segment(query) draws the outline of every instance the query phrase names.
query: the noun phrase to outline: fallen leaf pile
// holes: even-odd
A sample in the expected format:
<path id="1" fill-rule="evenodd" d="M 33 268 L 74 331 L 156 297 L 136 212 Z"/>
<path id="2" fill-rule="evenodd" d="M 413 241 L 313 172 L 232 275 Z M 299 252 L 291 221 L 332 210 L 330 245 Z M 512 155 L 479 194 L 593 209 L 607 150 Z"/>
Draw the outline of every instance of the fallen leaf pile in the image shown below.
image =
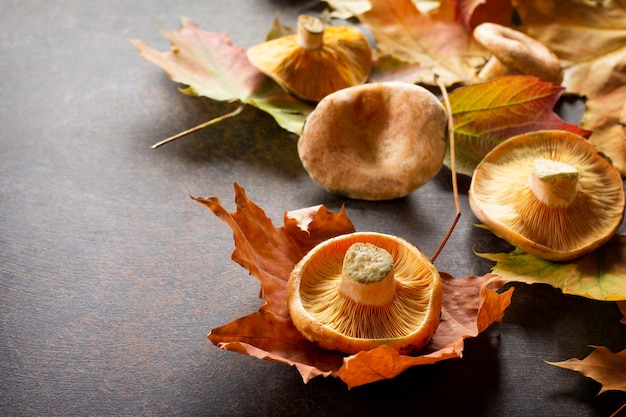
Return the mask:
<path id="1" fill-rule="evenodd" d="M 283 227 L 275 227 L 264 211 L 250 200 L 241 186 L 235 184 L 236 213 L 229 213 L 217 198 L 192 197 L 208 208 L 231 228 L 234 234 L 235 248 L 232 258 L 260 281 L 265 304 L 255 312 L 211 331 L 208 339 L 221 348 L 295 366 L 305 382 L 317 376 L 332 376 L 340 378 L 351 388 L 384 379 L 392 378 L 411 367 L 463 356 L 464 338 L 475 337 L 494 322 L 500 321 L 511 300 L 513 289 L 500 293 L 489 287 L 494 276 L 455 278 L 443 272 L 444 294 L 441 322 L 430 343 L 418 356 L 405 356 L 386 346 L 348 356 L 340 352 L 324 350 L 300 335 L 290 320 L 286 297 L 286 287 L 290 272 L 298 261 L 315 245 L 329 238 L 354 231 L 354 227 L 343 209 L 339 214 L 330 213 L 323 205 L 286 213 Z"/>
<path id="2" fill-rule="evenodd" d="M 583 136 L 609 157 L 622 175 L 626 177 L 626 7 L 625 2 L 516 0 L 443 0 L 438 3 L 406 0 L 327 0 L 331 16 L 356 21 L 372 33 L 375 61 L 369 82 L 400 81 L 432 86 L 436 75 L 448 88 L 456 140 L 457 172 L 468 176 L 490 149 L 513 135 L 540 130 L 566 130 Z M 236 213 L 228 213 L 217 198 L 196 198 L 232 229 L 235 241 L 234 259 L 260 281 L 265 303 L 258 311 L 211 331 L 210 340 L 221 348 L 295 366 L 305 382 L 317 376 L 336 376 L 352 387 L 395 376 L 407 368 L 462 356 L 464 339 L 476 336 L 494 322 L 501 320 L 513 291 L 496 292 L 506 282 L 543 283 L 562 289 L 566 293 L 617 303 L 626 320 L 626 237 L 623 233 L 592 254 L 567 263 L 549 262 L 516 250 L 509 254 L 478 253 L 496 263 L 491 274 L 456 279 L 442 272 L 445 285 L 443 319 L 430 345 L 418 356 L 403 356 L 384 347 L 350 356 L 323 350 L 303 338 L 291 323 L 287 308 L 285 287 L 291 269 L 306 252 L 322 240 L 355 230 L 344 210 L 335 215 L 322 206 L 286 213 L 283 227 L 275 227 L 263 211 L 248 199 L 242 187 L 235 186 Z M 183 18 L 180 30 L 164 33 L 173 46 L 169 52 L 158 52 L 136 39 L 130 39 L 142 56 L 165 70 L 172 80 L 185 86 L 181 91 L 219 101 L 241 103 L 236 110 L 202 126 L 236 115 L 246 103 L 270 114 L 282 128 L 299 136 L 313 105 L 299 101 L 253 67 L 242 48 L 232 44 L 227 35 L 204 31 L 188 18 Z M 564 77 L 560 87 L 530 76 L 512 75 L 484 82 L 476 77 L 491 55 L 473 39 L 472 30 L 485 21 L 509 26 L 539 41 L 559 57 Z M 548 363 L 580 372 L 602 383 L 602 390 L 626 390 L 626 351 L 615 353 L 598 346 L 587 358 Z M 580 125 L 565 123 L 553 110 L 562 95 L 573 95 L 586 101 Z M 275 20 L 268 39 L 290 33 L 290 29 Z"/>
<path id="3" fill-rule="evenodd" d="M 508 25 L 541 41 L 560 58 L 564 74 L 562 89 L 553 91 L 557 99 L 561 93 L 586 98 L 586 106 L 580 126 L 599 149 L 610 157 L 622 175 L 626 175 L 626 135 L 623 126 L 626 121 L 626 112 L 622 108 L 626 100 L 626 7 L 618 2 L 583 2 L 571 0 L 564 4 L 554 2 L 493 0 L 479 2 L 443 0 L 435 10 L 421 11 L 412 0 L 350 0 L 328 0 L 327 4 L 335 10 L 337 16 L 356 19 L 373 33 L 377 58 L 369 81 L 397 80 L 432 85 L 434 73 L 450 88 L 480 84 L 476 74 L 489 58 L 489 53 L 472 38 L 472 31 L 479 23 L 492 22 Z M 227 35 L 204 31 L 188 18 L 183 18 L 181 29 L 165 33 L 173 48 L 166 52 L 156 51 L 137 39 L 130 39 L 142 56 L 164 69 L 171 79 L 185 86 L 183 92 L 222 101 L 237 101 L 254 106 L 272 115 L 279 125 L 288 131 L 300 134 L 305 119 L 314 107 L 292 97 L 251 65 L 241 47 L 232 44 Z M 519 102 L 497 100 L 477 103 L 463 102 L 463 109 L 471 111 L 514 111 Z M 520 118 L 512 119 L 491 119 L 493 129 L 504 132 L 517 126 Z M 552 110 L 555 101 L 534 102 L 535 109 L 545 116 Z M 275 21 L 268 37 L 278 37 L 290 31 Z M 483 131 L 473 131 L 484 146 L 493 139 Z M 471 154 L 473 142 L 457 144 L 459 152 Z M 521 21 L 519 25 L 511 24 L 511 12 L 514 8 Z M 529 94 L 524 83 L 519 82 L 520 94 Z M 511 98 L 516 92 L 512 85 L 508 90 Z M 536 130 L 547 127 L 540 124 L 532 128 Z M 465 115 L 455 111 L 455 119 Z"/>

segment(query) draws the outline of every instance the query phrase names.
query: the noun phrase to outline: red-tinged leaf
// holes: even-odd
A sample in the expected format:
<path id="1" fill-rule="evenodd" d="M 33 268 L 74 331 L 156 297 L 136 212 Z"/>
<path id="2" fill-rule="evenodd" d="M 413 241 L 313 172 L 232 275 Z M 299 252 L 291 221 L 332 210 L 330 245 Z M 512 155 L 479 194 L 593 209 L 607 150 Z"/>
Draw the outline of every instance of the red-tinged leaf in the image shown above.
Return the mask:
<path id="1" fill-rule="evenodd" d="M 421 70 L 415 74 L 414 83 L 435 84 L 434 79 L 436 73 L 444 84 L 468 83 L 476 81 L 476 68 L 488 60 L 488 53 L 473 38 L 461 20 L 455 19 L 441 18 L 432 13 L 422 13 L 411 0 L 371 0 L 371 9 L 358 16 L 359 20 L 372 31 L 381 55 L 391 55 L 409 63 L 419 64 Z"/>
<path id="2" fill-rule="evenodd" d="M 539 283 L 547 284 L 560 289 L 565 293 L 603 301 L 619 301 L 626 300 L 626 240 L 626 234 L 618 234 L 606 244 L 589 254 L 577 259 L 567 262 L 553 262 L 516 250 L 508 254 L 483 253 L 478 255 L 496 262 L 492 270 L 494 274 L 500 277 L 503 282 L 523 282 L 528 284 Z"/>
<path id="3" fill-rule="evenodd" d="M 161 52 L 148 47 L 142 41 L 130 38 L 140 55 L 162 68 L 173 81 L 188 86 L 182 91 L 188 94 L 203 96 L 219 101 L 238 101 L 252 105 L 272 115 L 281 127 L 292 132 L 299 133 L 306 117 L 312 110 L 311 106 L 296 99 L 281 88 L 272 80 L 260 72 L 250 63 L 244 50 L 233 44 L 227 34 L 220 34 L 203 31 L 191 19 L 183 18 L 181 28 L 174 32 L 165 32 L 165 36 L 169 39 L 172 46 L 171 51 Z"/>
<path id="4" fill-rule="evenodd" d="M 534 77 L 526 76 L 505 76 L 490 81 L 458 88 L 449 94 L 454 123 L 456 150 L 456 166 L 457 172 L 471 176 L 475 167 L 490 150 L 503 141 L 518 134 L 541 130 L 566 130 L 587 137 L 592 133 L 575 125 L 564 122 L 553 110 L 554 106 L 562 93 L 563 89 Z M 446 156 L 446 166 L 450 165 L 449 156 Z"/>
<path id="5" fill-rule="evenodd" d="M 338 352 L 325 350 L 305 339 L 297 330 L 288 318 L 274 315 L 269 310 L 268 306 L 264 305 L 256 312 L 220 327 L 212 330 L 208 336 L 209 340 L 222 349 L 229 350 L 267 360 L 284 363 L 297 368 L 305 383 L 316 376 L 328 376 L 341 367 L 343 360 L 343 355 Z"/>
<path id="6" fill-rule="evenodd" d="M 192 94 L 205 96 L 221 101 L 239 100 L 246 103 L 256 90 L 266 88 L 267 78 L 249 63 L 245 51 L 241 48 L 232 44 L 227 34 L 219 34 L 202 31 L 194 22 L 187 18 L 183 18 L 181 28 L 174 32 L 166 31 L 164 34 L 172 44 L 172 50 L 165 52 L 160 52 L 148 47 L 142 42 L 135 39 L 130 39 L 142 56 L 164 69 L 173 81 L 189 86 L 186 92 Z"/>
<path id="7" fill-rule="evenodd" d="M 248 199 L 243 188 L 239 184 L 234 184 L 237 211 L 229 214 L 217 198 L 191 197 L 213 211 L 216 216 L 229 225 L 233 232 L 236 246 L 232 256 L 233 260 L 246 269 L 261 282 L 263 293 L 269 307 L 275 315 L 285 318 L 288 314 L 286 303 L 286 284 L 290 273 L 296 263 L 314 246 L 323 240 L 316 241 L 315 236 L 307 238 L 289 221 L 287 227 L 276 228 L 261 208 Z M 329 223 L 329 218 L 337 217 L 337 221 L 331 222 L 334 228 L 329 227 L 323 238 L 353 232 L 354 227 L 347 217 L 343 209 L 338 215 L 334 215 L 325 210 L 317 211 L 323 224 Z M 316 216 L 311 220 L 312 228 L 316 227 Z"/>
<path id="8" fill-rule="evenodd" d="M 552 365 L 567 369 L 576 371 L 587 377 L 594 379 L 602 385 L 600 393 L 611 390 L 626 391 L 626 350 L 616 353 L 603 346 L 596 346 L 594 351 L 585 358 L 581 360 L 574 358 L 560 362 L 546 362 Z"/>
<path id="9" fill-rule="evenodd" d="M 411 366 L 433 363 L 462 355 L 465 337 L 474 337 L 494 322 L 500 320 L 510 300 L 512 290 L 500 295 L 487 287 L 491 282 L 491 276 L 456 279 L 444 273 L 442 277 L 444 284 L 443 319 L 431 343 L 420 356 L 404 356 L 385 347 L 349 356 L 337 351 L 327 351 L 304 339 L 294 326 L 289 317 L 285 289 L 291 270 L 303 255 L 318 243 L 337 235 L 355 231 L 343 208 L 339 214 L 333 214 L 322 205 L 285 213 L 284 227 L 275 227 L 262 210 L 248 199 L 243 188 L 235 184 L 236 213 L 228 213 L 217 198 L 193 198 L 210 209 L 233 230 L 235 242 L 234 259 L 260 281 L 266 303 L 254 313 L 212 330 L 208 337 L 218 347 L 264 359 L 283 363 L 296 367 L 306 383 L 315 376 L 332 376 L 340 378 L 351 387 L 393 377 Z"/>
<path id="10" fill-rule="evenodd" d="M 500 24 L 505 26 L 510 24 L 513 9 L 510 0 L 457 0 L 456 5 L 457 12 L 466 27 L 471 31 L 479 24 L 485 22 L 491 22 Z"/>

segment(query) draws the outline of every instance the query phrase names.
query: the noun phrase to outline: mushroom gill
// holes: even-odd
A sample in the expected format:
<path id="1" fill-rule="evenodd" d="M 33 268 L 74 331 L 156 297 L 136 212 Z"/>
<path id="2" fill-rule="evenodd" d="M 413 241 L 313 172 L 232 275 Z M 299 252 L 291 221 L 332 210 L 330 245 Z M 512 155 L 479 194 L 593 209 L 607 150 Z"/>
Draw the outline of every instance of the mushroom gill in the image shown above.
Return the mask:
<path id="1" fill-rule="evenodd" d="M 397 237 L 375 233 L 353 233 L 325 241 L 309 252 L 292 272 L 288 289 L 290 314 L 295 325 L 304 336 L 326 348 L 352 353 L 387 344 L 402 352 L 410 352 L 420 349 L 429 341 L 438 324 L 442 293 L 440 277 L 435 268 L 416 247 Z M 368 277 L 362 280 L 354 275 L 363 275 L 361 269 L 365 269 Z M 363 262 L 376 264 L 372 268 L 367 265 L 363 268 Z M 360 270 L 356 273 L 350 273 L 356 269 Z M 352 256 L 356 250 L 358 255 Z"/>
<path id="2" fill-rule="evenodd" d="M 475 170 L 470 189 L 470 203 L 475 215 L 498 235 L 527 252 L 552 260 L 568 260 L 582 255 L 606 242 L 618 229 L 624 214 L 624 192 L 621 179 L 615 167 L 584 139 L 568 132 L 546 131 L 522 135 L 507 140 L 490 152 Z M 538 177 L 537 170 L 545 169 L 546 163 L 554 173 L 542 173 L 546 184 Z"/>
<path id="3" fill-rule="evenodd" d="M 332 252 L 334 259 L 316 258 L 310 266 L 310 270 L 315 272 L 315 277 L 312 273 L 301 285 L 302 304 L 313 318 L 335 330 L 350 337 L 360 338 L 383 339 L 404 337 L 412 332 L 422 324 L 426 313 L 429 298 L 428 283 L 432 273 L 426 266 L 409 257 L 400 250 L 393 250 L 391 254 L 394 259 L 394 278 L 396 282 L 396 297 L 388 304 L 373 306 L 359 302 L 339 291 L 342 278 L 342 256 L 337 252 Z M 320 264 L 329 261 L 326 268 Z M 330 304 L 334 308 L 327 308 Z"/>

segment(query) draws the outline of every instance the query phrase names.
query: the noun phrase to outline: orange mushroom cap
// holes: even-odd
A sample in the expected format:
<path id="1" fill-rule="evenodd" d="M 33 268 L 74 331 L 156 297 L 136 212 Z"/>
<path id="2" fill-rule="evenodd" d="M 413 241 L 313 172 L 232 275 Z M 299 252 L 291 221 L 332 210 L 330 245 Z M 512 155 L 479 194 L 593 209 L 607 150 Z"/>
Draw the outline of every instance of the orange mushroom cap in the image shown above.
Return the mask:
<path id="1" fill-rule="evenodd" d="M 288 301 L 291 319 L 298 330 L 309 340 L 327 349 L 351 353 L 373 349 L 382 345 L 387 345 L 405 354 L 416 352 L 429 342 L 438 325 L 442 302 L 442 285 L 439 273 L 429 260 L 413 245 L 402 238 L 373 232 L 357 232 L 340 236 L 323 242 L 310 251 L 294 268 L 288 281 Z"/>
<path id="2" fill-rule="evenodd" d="M 345 26 L 324 26 L 320 20 L 306 15 L 301 15 L 298 20 L 298 33 L 281 37 L 253 46 L 247 50 L 247 55 L 253 66 L 270 77 L 290 93 L 305 101 L 317 102 L 327 95 L 340 89 L 364 83 L 368 77 L 372 67 L 371 47 L 362 32 L 356 28 Z"/>
<path id="3" fill-rule="evenodd" d="M 623 220 L 625 200 L 624 187 L 620 174 L 608 159 L 598 152 L 597 148 L 582 137 L 566 131 L 540 131 L 520 135 L 504 141 L 487 154 L 475 169 L 469 192 L 469 203 L 474 214 L 496 234 L 527 253 L 549 260 L 566 261 L 580 257 L 606 243 L 618 230 Z"/>

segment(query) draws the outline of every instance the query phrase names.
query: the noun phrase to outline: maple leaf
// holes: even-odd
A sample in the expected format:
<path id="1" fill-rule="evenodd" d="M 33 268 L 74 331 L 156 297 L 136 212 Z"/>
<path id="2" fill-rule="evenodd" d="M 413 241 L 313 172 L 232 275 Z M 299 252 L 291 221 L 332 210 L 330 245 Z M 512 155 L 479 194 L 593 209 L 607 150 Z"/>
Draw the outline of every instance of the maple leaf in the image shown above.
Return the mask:
<path id="1" fill-rule="evenodd" d="M 270 114 L 284 130 L 299 134 L 306 117 L 312 110 L 312 106 L 298 100 L 286 92 L 272 80 L 253 67 L 243 49 L 232 44 L 228 35 L 203 31 L 194 22 L 187 18 L 183 18 L 181 28 L 175 32 L 166 31 L 165 35 L 170 41 L 172 50 L 165 52 L 154 50 L 138 39 L 129 38 L 143 57 L 162 68 L 173 81 L 188 86 L 180 91 L 188 94 L 202 96 L 219 101 L 237 101 L 254 106 Z"/>
<path id="2" fill-rule="evenodd" d="M 612 390 L 626 391 L 626 350 L 616 353 L 603 346 L 594 346 L 594 351 L 582 360 L 574 358 L 565 361 L 557 362 L 546 362 L 549 364 L 563 368 L 576 371 L 599 382 L 602 386 L 599 393 Z"/>
<path id="3" fill-rule="evenodd" d="M 286 285 L 291 271 L 297 262 L 315 245 L 329 238 L 355 230 L 343 207 L 339 214 L 333 214 L 322 205 L 284 213 L 284 227 L 275 227 L 260 207 L 248 199 L 243 188 L 235 183 L 236 212 L 229 213 L 217 198 L 191 197 L 207 207 L 232 229 L 235 242 L 232 258 L 260 281 L 265 302 L 256 312 L 212 330 L 208 337 L 218 347 L 264 359 L 283 363 L 296 367 L 305 382 L 317 376 L 331 376 L 341 378 L 350 388 L 383 379 L 392 378 L 412 366 L 434 363 L 445 359 L 461 357 L 465 338 L 476 336 L 494 322 L 500 321 L 511 300 L 512 289 L 500 294 L 488 285 L 493 281 L 490 276 L 456 279 L 445 273 L 441 274 L 444 287 L 442 320 L 431 342 L 420 356 L 403 356 L 386 346 L 349 356 L 339 352 L 325 350 L 305 339 L 297 330 L 289 318 L 286 296 Z"/>
<path id="4" fill-rule="evenodd" d="M 541 130 L 566 130 L 588 138 L 591 132 L 565 122 L 552 110 L 564 89 L 531 76 L 505 76 L 490 81 L 458 88 L 449 94 L 449 98 L 453 117 L 456 148 L 456 172 L 471 176 L 476 166 L 491 149 L 508 138 L 519 134 Z M 447 154 L 445 164 L 450 167 L 449 155 Z"/>
<path id="5" fill-rule="evenodd" d="M 510 24 L 513 9 L 510 0 L 457 0 L 455 3 L 456 7 L 456 11 L 466 27 L 472 30 L 479 24 L 485 22 L 491 22 L 506 25 Z"/>
<path id="6" fill-rule="evenodd" d="M 479 253 L 478 255 L 496 262 L 492 270 L 495 275 L 499 276 L 502 282 L 522 282 L 530 284 L 537 283 L 547 284 L 560 289 L 565 293 L 598 300 L 611 301 L 626 300 L 626 245 L 626 234 L 618 234 L 606 244 L 594 251 L 582 257 L 569 262 L 557 262 L 545 260 L 522 252 L 517 249 L 508 254 L 500 253 Z"/>
<path id="7" fill-rule="evenodd" d="M 626 176 L 626 145 L 623 131 L 619 125 L 619 115 L 622 105 L 626 100 L 626 7 L 623 2 L 592 2 L 572 1 L 556 3 L 537 0 L 525 1 L 514 0 L 513 5 L 520 15 L 523 24 L 521 29 L 544 44 L 558 56 L 564 69 L 564 85 L 567 91 L 587 98 L 587 105 L 580 126 L 595 131 L 589 140 L 610 157 L 623 176 Z"/>
<path id="8" fill-rule="evenodd" d="M 432 84 L 436 73 L 445 85 L 475 82 L 477 68 L 488 59 L 488 54 L 473 38 L 461 20 L 455 17 L 439 16 L 434 13 L 422 13 L 411 0 L 371 0 L 371 9 L 357 16 L 361 23 L 370 29 L 377 43 L 377 48 L 381 56 L 391 55 L 402 61 L 419 65 L 418 71 L 414 71 L 414 83 Z"/>

